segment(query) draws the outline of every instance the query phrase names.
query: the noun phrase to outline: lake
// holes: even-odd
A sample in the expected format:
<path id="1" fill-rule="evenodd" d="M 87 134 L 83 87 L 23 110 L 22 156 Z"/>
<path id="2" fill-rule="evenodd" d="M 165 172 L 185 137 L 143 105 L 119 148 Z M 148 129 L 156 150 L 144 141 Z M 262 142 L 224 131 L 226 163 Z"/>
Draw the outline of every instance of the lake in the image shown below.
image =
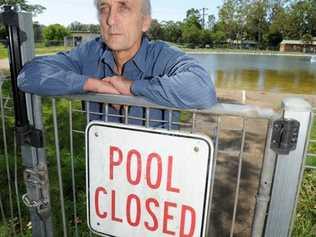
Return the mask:
<path id="1" fill-rule="evenodd" d="M 215 81 L 217 88 L 226 89 L 261 90 L 259 91 L 278 92 L 283 92 L 305 94 L 316 94 L 316 63 L 311 63 L 310 57 L 280 56 L 254 55 L 222 54 L 201 54 L 195 53 L 191 55 L 199 60 Z"/>

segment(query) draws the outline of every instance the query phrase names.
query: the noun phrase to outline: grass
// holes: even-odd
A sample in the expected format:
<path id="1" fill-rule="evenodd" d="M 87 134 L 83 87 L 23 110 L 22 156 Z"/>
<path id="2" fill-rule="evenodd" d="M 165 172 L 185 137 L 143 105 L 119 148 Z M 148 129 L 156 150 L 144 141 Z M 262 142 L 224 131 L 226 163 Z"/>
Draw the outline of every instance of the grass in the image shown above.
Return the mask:
<path id="1" fill-rule="evenodd" d="M 67 51 L 71 49 L 71 47 L 57 46 L 50 46 L 48 47 L 43 44 L 36 44 L 35 50 L 35 54 L 38 55 L 52 54 L 63 51 Z M 8 58 L 8 49 L 2 44 L 0 44 L 0 59 L 3 59 Z"/>
<path id="2" fill-rule="evenodd" d="M 303 183 L 301 188 L 300 193 L 297 209 L 296 218 L 292 237 L 316 237 L 316 170 L 306 170 L 304 174 Z M 316 157 L 307 157 L 306 164 L 307 165 L 316 167 Z M 316 139 L 316 119 L 315 117 L 311 132 L 311 139 Z M 309 149 L 309 153 L 316 154 L 316 143 L 310 145 Z"/>
<path id="3" fill-rule="evenodd" d="M 7 48 L 4 48 L 6 47 L 2 44 L 0 44 L 0 59 L 3 59 L 8 57 L 8 52 Z"/>
<path id="4" fill-rule="evenodd" d="M 305 171 L 304 177 L 303 184 L 300 191 L 300 197 L 297 209 L 296 220 L 292 236 L 295 237 L 315 237 L 316 235 L 316 178 L 316 171 Z"/>

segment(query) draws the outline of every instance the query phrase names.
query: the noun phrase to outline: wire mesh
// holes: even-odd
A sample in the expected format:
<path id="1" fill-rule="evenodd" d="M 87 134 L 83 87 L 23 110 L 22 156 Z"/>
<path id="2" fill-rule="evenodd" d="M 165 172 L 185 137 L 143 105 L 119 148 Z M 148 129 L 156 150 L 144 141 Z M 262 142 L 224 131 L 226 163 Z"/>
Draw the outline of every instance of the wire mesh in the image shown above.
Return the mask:
<path id="1" fill-rule="evenodd" d="M 208 113 L 196 111 L 185 111 L 173 109 L 166 110 L 166 116 L 161 119 L 150 118 L 155 108 L 148 106 L 143 107 L 143 117 L 138 117 L 129 115 L 130 104 L 123 104 L 118 114 L 111 113 L 113 105 L 105 103 L 100 106 L 100 111 L 91 112 L 90 103 L 72 99 L 59 98 L 51 100 L 47 98 L 43 104 L 46 147 L 49 165 L 51 196 L 54 219 L 54 234 L 66 236 L 94 236 L 87 227 L 86 219 L 85 180 L 85 149 L 84 134 L 86 124 L 96 116 L 106 122 L 117 118 L 121 123 L 139 122 L 143 127 L 150 127 L 154 124 L 160 124 L 160 129 L 175 129 L 189 133 L 202 133 L 212 138 L 215 146 L 214 175 L 212 181 L 209 232 L 209 236 L 250 236 L 256 199 L 263 159 L 269 119 L 258 116 L 248 117 L 234 114 Z M 25 214 L 22 210 L 21 214 L 16 214 L 21 227 L 26 228 Z M 10 216 L 3 206 L 2 217 L 2 223 L 9 223 Z M 4 110 L 11 107 L 7 101 L 7 108 L 4 102 Z M 179 114 L 179 120 L 174 119 L 174 114 Z M 309 141 L 314 144 L 315 137 Z"/>
<path id="2" fill-rule="evenodd" d="M 75 195 L 65 197 L 65 202 L 70 198 L 78 204 L 72 206 L 72 219 L 67 221 L 73 225 L 67 228 L 74 231 L 70 233 L 83 232 L 90 233 L 86 228 L 86 216 L 85 210 L 82 210 L 82 201 L 81 197 L 85 195 L 85 190 L 82 188 L 84 179 L 80 178 L 85 171 L 84 162 L 84 132 L 86 124 L 90 121 L 93 116 L 99 116 L 105 122 L 118 117 L 122 123 L 127 123 L 133 119 L 133 121 L 140 121 L 145 127 L 149 127 L 153 122 L 163 124 L 168 126 L 161 126 L 162 129 L 170 129 L 176 125 L 180 131 L 192 133 L 203 133 L 213 138 L 215 145 L 215 152 L 219 157 L 219 167 L 214 174 L 212 194 L 214 192 L 214 198 L 212 208 L 217 217 L 216 220 L 221 219 L 223 225 L 218 227 L 215 223 L 210 223 L 210 232 L 231 235 L 250 235 L 252 219 L 255 202 L 255 197 L 258 186 L 260 170 L 263 154 L 265 134 L 268 121 L 267 119 L 252 119 L 246 124 L 244 118 L 235 116 L 200 114 L 197 112 L 191 112 L 176 110 L 167 110 L 168 118 L 158 119 L 153 119 L 150 117 L 152 108 L 146 106 L 142 117 L 129 116 L 128 112 L 129 106 L 123 106 L 119 114 L 114 114 L 110 113 L 111 104 L 102 104 L 102 112 L 90 112 L 90 103 L 78 101 L 68 101 L 69 107 L 69 120 L 62 119 L 57 120 L 61 123 L 69 121 L 69 125 L 57 125 L 61 128 L 68 126 L 69 132 L 72 136 L 69 149 L 73 160 L 72 169 L 72 187 L 75 182 L 76 188 L 70 187 Z M 249 131 L 247 131 L 259 124 L 260 136 Z M 239 203 L 241 199 L 249 199 L 249 196 L 252 201 L 248 202 L 252 205 L 244 206 Z M 173 121 L 172 116 L 173 112 L 180 113 L 180 121 Z M 250 151 L 252 137 L 256 137 L 255 148 Z M 225 192 L 225 201 L 221 201 L 223 194 L 221 189 L 230 190 L 229 193 Z M 221 183 L 224 178 L 230 176 L 231 183 Z M 231 162 L 235 164 L 229 164 L 229 169 L 225 170 L 226 164 Z M 251 189 L 250 191 L 247 182 L 251 182 Z M 223 206 L 227 206 L 224 212 L 221 210 Z M 64 110 L 58 114 L 67 114 Z M 61 160 L 66 159 L 61 154 Z M 225 203 L 230 198 L 229 204 Z M 246 181 L 246 179 L 252 179 L 252 181 Z M 241 219 L 246 217 L 247 221 Z M 249 169 L 251 174 L 247 174 Z M 66 157 L 68 153 L 64 153 Z M 254 158 L 254 162 L 250 160 Z M 214 162 L 218 162 L 217 158 Z"/>
<path id="3" fill-rule="evenodd" d="M 0 125 L 1 129 L 0 142 L 0 172 L 3 176 L 0 180 L 0 194 L 1 198 L 0 202 L 1 216 L 2 222 L 0 222 L 0 235 L 9 236 L 23 236 L 31 231 L 26 226 L 29 222 L 29 218 L 26 214 L 27 210 L 22 203 L 20 193 L 24 192 L 23 177 L 23 171 L 21 161 L 18 157 L 19 155 L 14 134 L 14 120 L 12 102 L 10 91 L 10 81 L 2 75 L 0 77 Z"/>

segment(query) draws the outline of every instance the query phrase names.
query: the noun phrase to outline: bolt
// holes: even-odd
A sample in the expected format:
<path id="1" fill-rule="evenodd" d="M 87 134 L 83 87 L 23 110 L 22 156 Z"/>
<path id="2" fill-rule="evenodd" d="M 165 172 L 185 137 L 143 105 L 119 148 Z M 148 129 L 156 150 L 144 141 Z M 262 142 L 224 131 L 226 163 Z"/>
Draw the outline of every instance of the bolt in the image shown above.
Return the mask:
<path id="1" fill-rule="evenodd" d="M 96 131 L 95 133 L 95 137 L 98 137 L 99 135 Z"/>
<path id="2" fill-rule="evenodd" d="M 199 147 L 195 146 L 197 147 L 194 147 L 194 151 L 197 152 L 199 152 Z"/>

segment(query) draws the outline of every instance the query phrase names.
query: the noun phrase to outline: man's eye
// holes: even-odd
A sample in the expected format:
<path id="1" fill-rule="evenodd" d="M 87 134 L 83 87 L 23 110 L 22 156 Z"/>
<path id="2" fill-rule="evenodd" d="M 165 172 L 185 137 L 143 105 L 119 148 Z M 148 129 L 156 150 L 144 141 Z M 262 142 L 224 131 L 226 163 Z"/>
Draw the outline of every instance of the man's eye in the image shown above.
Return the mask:
<path id="1" fill-rule="evenodd" d="M 106 6 L 105 6 L 101 8 L 101 13 L 104 14 L 108 13 L 110 10 L 110 8 Z"/>
<path id="2" fill-rule="evenodd" d="M 125 4 L 120 4 L 119 9 L 121 11 L 125 11 L 129 10 L 129 7 Z"/>

